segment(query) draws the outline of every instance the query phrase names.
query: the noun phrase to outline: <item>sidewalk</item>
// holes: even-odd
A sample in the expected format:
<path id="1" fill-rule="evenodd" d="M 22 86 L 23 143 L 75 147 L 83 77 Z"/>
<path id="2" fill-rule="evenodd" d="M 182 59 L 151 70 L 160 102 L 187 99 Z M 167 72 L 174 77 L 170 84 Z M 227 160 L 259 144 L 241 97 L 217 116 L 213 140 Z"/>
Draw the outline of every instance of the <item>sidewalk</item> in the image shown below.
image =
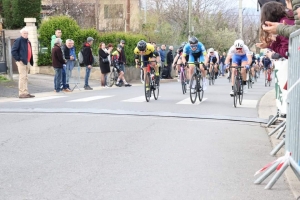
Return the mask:
<path id="1" fill-rule="evenodd" d="M 277 111 L 276 103 L 275 98 L 275 89 L 274 89 L 264 95 L 261 99 L 258 106 L 258 110 L 259 118 L 262 118 L 269 119 L 269 116 L 274 115 L 276 115 Z M 296 199 L 300 197 L 300 182 L 290 167 L 289 166 L 285 172 L 285 176 L 279 177 L 281 178 L 285 178 L 290 187 L 292 192 Z M 270 137 L 270 141 L 273 147 L 274 147 L 282 141 L 282 136 L 280 139 L 276 139 L 276 133 L 271 136 Z M 274 157 L 274 161 L 277 157 L 284 156 L 285 152 L 284 146 L 276 155 L 276 157 Z M 276 125 L 273 125 L 268 128 L 266 128 L 266 134 L 270 133 L 274 129 L 278 123 L 276 123 Z M 262 163 L 262 166 L 266 165 L 268 163 Z M 271 152 L 265 152 L 264 153 L 268 154 Z M 285 134 L 286 132 L 282 133 Z M 273 176 L 274 174 L 270 175 Z"/>
<path id="2" fill-rule="evenodd" d="M 30 94 L 32 94 L 50 92 L 54 91 L 54 77 L 50 75 L 38 74 L 29 74 L 28 77 L 28 87 Z M 6 82 L 0 82 L 0 98 L 6 97 L 7 98 L 18 98 L 18 73 L 13 76 L 14 81 Z M 90 79 L 89 82 L 90 86 L 95 90 L 97 90 L 101 89 L 100 82 L 100 80 Z M 178 80 L 175 78 L 173 79 L 163 79 L 162 78 L 161 83 L 176 81 Z M 134 86 L 143 84 L 138 80 L 129 82 Z M 81 91 L 84 91 L 83 87 L 84 83 L 84 79 L 82 79 L 81 78 L 79 88 L 80 86 Z M 71 90 L 74 86 L 74 84 L 70 84 Z"/>

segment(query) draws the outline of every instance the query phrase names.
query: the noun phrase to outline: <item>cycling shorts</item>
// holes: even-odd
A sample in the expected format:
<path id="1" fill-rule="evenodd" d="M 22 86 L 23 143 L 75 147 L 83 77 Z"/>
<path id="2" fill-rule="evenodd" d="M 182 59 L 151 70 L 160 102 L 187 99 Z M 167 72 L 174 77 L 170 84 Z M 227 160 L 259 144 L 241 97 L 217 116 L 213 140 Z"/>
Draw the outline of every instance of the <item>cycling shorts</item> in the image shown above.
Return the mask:
<path id="1" fill-rule="evenodd" d="M 240 66 L 241 66 L 242 62 L 247 62 L 248 60 L 246 53 L 245 55 L 236 55 L 235 53 L 232 57 L 232 63 L 234 63 Z"/>
<path id="2" fill-rule="evenodd" d="M 200 52 L 196 53 L 190 53 L 189 56 L 188 63 L 192 64 L 196 61 L 200 62 L 204 62 L 204 57 L 202 53 Z"/>
<path id="3" fill-rule="evenodd" d="M 213 62 L 211 63 L 216 64 L 217 60 L 217 58 L 215 57 L 211 57 L 210 55 L 209 60 L 209 62 Z"/>
<path id="4" fill-rule="evenodd" d="M 148 62 L 150 59 L 151 58 L 155 58 L 156 56 L 152 53 L 148 54 L 150 55 L 142 55 L 141 58 L 142 65 L 143 69 L 145 67 L 147 67 Z"/>

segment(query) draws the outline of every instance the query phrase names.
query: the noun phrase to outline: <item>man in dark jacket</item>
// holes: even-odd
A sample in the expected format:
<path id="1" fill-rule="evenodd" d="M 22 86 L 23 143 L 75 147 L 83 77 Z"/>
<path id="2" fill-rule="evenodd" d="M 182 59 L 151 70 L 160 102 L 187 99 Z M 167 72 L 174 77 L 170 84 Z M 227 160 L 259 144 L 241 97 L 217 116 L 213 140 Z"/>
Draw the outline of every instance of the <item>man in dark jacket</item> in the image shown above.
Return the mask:
<path id="1" fill-rule="evenodd" d="M 92 47 L 93 41 L 94 39 L 92 37 L 88 37 L 86 43 L 84 43 L 82 52 L 83 56 L 83 62 L 86 68 L 85 82 L 84 89 L 87 90 L 91 90 L 94 89 L 90 87 L 88 83 L 91 69 L 94 62 L 94 60 L 92 52 Z"/>
<path id="2" fill-rule="evenodd" d="M 168 71 L 168 75 L 167 79 L 173 79 L 171 75 L 172 65 L 174 60 L 173 53 L 173 46 L 169 46 L 169 50 L 167 54 L 167 63 Z"/>
<path id="3" fill-rule="evenodd" d="M 14 43 L 12 49 L 11 53 L 13 58 L 16 60 L 16 63 L 18 67 L 19 77 L 19 98 L 32 98 L 36 96 L 29 94 L 28 89 L 28 73 L 30 68 L 33 64 L 33 60 L 31 43 L 28 39 L 28 31 L 26 28 L 22 28 L 20 32 L 21 33 L 21 37 L 17 38 Z"/>
<path id="4" fill-rule="evenodd" d="M 55 79 L 54 77 L 55 83 L 55 90 L 57 93 L 61 91 L 60 86 L 60 84 L 62 80 L 62 73 L 63 65 L 65 65 L 65 60 L 63 56 L 63 54 L 61 48 L 62 41 L 60 38 L 56 38 L 54 42 L 54 46 L 52 49 L 52 64 L 54 68 L 55 72 Z"/>

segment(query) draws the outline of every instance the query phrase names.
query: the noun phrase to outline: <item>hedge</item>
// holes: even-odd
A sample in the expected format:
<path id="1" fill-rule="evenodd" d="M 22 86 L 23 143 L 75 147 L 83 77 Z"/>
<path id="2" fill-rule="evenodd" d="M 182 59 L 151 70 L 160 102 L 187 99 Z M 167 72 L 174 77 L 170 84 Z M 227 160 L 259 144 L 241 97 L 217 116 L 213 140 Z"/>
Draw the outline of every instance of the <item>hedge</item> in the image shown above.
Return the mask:
<path id="1" fill-rule="evenodd" d="M 66 16 L 55 16 L 47 19 L 42 22 L 38 30 L 39 34 L 39 42 L 41 47 L 48 47 L 48 53 L 39 53 L 38 65 L 41 66 L 47 65 L 51 65 L 51 37 L 55 32 L 56 29 L 62 29 L 62 39 L 64 43 L 66 39 L 70 39 L 74 40 L 75 45 L 77 54 L 80 51 L 83 45 L 86 41 L 87 37 L 94 37 L 94 42 L 92 47 L 94 55 L 98 56 L 98 50 L 100 42 L 104 42 L 106 44 L 111 43 L 115 46 L 114 50 L 115 50 L 121 39 L 125 40 L 125 53 L 127 61 L 127 65 L 134 65 L 134 58 L 133 51 L 136 46 L 137 42 L 142 39 L 146 41 L 146 37 L 142 35 L 129 33 L 111 32 L 113 33 L 100 33 L 94 29 L 80 29 L 76 21 L 70 17 Z"/>

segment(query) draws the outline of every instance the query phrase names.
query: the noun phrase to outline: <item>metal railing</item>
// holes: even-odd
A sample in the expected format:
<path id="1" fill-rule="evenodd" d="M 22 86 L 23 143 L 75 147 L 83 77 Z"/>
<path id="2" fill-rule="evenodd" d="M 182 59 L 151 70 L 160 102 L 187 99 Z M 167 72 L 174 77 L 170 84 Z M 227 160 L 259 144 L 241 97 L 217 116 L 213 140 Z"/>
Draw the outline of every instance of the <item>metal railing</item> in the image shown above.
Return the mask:
<path id="1" fill-rule="evenodd" d="M 278 129 L 283 126 L 286 126 L 286 131 L 285 138 L 281 142 L 274 150 L 276 152 L 285 144 L 285 155 L 268 164 L 258 171 L 254 174 L 256 175 L 262 172 L 265 173 L 255 180 L 254 184 L 260 184 L 269 176 L 276 171 L 276 172 L 269 182 L 265 187 L 265 189 L 271 189 L 276 182 L 286 169 L 290 166 L 293 171 L 300 181 L 300 122 L 299 124 L 300 116 L 300 29 L 290 35 L 289 41 L 288 64 L 288 90 L 286 94 L 287 96 L 287 108 L 286 121 L 281 123 L 271 134 L 275 133 L 276 129 Z"/>
<path id="2" fill-rule="evenodd" d="M 288 102 L 287 111 L 287 120 L 286 127 L 287 125 L 286 144 L 286 150 L 290 152 L 292 157 L 296 163 L 300 164 L 300 106 L 300 85 L 298 80 L 300 80 L 300 29 L 290 35 L 289 42 L 289 52 L 288 75 L 288 89 L 287 104 Z"/>

